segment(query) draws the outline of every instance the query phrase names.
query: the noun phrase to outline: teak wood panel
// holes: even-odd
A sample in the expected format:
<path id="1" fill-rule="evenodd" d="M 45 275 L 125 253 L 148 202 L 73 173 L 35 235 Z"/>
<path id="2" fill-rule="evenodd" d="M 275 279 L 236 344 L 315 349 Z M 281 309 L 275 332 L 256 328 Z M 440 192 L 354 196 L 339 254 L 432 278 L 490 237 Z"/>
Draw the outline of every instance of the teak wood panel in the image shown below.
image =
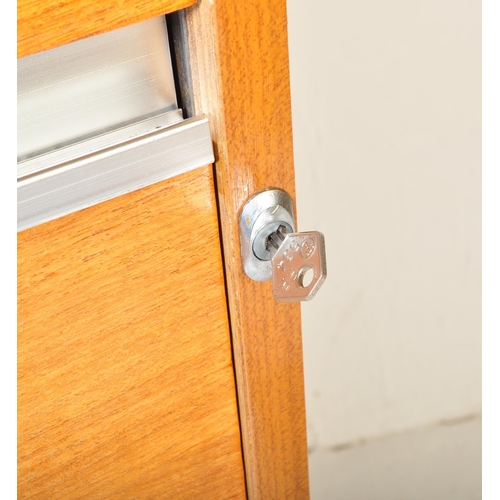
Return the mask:
<path id="1" fill-rule="evenodd" d="M 246 199 L 265 188 L 282 188 L 295 198 L 287 32 L 286 0 L 200 0 L 187 11 L 196 112 L 208 114 L 210 120 L 216 152 L 217 187 L 221 221 L 242 434 L 248 493 L 251 499 L 276 499 L 309 498 L 300 307 L 297 303 L 279 303 L 274 299 L 270 282 L 256 283 L 243 273 L 240 252 L 238 218 Z"/>
<path id="2" fill-rule="evenodd" d="M 17 0 L 17 45 L 18 57 L 22 57 L 78 40 L 84 38 L 116 29 L 154 17 L 163 15 L 189 6 L 197 0 L 122 0 L 118 1 L 108 0 L 91 1 L 87 0 Z"/>
<path id="3" fill-rule="evenodd" d="M 205 167 L 19 233 L 18 266 L 18 498 L 59 499 L 209 499 L 246 498 L 235 387 L 220 248 L 219 233 L 211 167 Z"/>

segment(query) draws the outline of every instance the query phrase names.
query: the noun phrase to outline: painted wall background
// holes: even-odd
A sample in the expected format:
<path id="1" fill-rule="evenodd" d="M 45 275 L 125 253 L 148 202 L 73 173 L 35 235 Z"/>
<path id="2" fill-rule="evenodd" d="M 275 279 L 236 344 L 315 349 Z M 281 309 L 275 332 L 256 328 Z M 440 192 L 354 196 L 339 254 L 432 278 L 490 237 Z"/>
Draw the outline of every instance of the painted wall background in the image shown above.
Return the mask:
<path id="1" fill-rule="evenodd" d="M 322 230 L 327 241 L 328 280 L 313 301 L 302 306 L 303 320 L 308 441 L 311 455 L 414 429 L 480 416 L 481 408 L 481 2 L 469 0 L 392 0 L 310 1 L 288 0 L 289 37 L 299 230 Z"/>

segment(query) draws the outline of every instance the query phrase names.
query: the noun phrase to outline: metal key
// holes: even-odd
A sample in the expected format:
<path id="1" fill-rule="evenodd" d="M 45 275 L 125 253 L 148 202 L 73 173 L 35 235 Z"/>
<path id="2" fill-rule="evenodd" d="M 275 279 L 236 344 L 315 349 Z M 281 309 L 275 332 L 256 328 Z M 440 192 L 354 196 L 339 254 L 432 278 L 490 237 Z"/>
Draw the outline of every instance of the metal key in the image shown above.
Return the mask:
<path id="1" fill-rule="evenodd" d="M 277 300 L 286 302 L 311 300 L 315 295 L 327 277 L 325 244 L 323 234 L 319 232 L 295 232 L 295 225 L 292 200 L 286 192 L 278 189 L 268 189 L 260 192 L 250 198 L 244 206 L 239 218 L 242 262 L 244 270 L 248 277 L 256 281 L 266 281 L 272 279 L 274 296 Z"/>
<path id="2" fill-rule="evenodd" d="M 318 232 L 288 233 L 286 226 L 280 226 L 277 231 L 270 234 L 267 240 L 267 248 L 271 253 L 273 292 L 276 299 L 283 302 L 311 300 L 325 281 L 327 274 L 325 245 L 323 233 Z"/>

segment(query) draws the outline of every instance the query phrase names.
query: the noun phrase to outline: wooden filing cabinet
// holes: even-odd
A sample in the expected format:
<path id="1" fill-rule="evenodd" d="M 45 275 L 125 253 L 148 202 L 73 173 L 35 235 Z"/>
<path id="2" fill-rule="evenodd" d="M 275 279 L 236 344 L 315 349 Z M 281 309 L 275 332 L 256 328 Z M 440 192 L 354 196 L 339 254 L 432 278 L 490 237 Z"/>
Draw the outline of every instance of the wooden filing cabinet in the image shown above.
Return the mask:
<path id="1" fill-rule="evenodd" d="M 18 233 L 18 498 L 247 498 L 274 499 L 308 498 L 308 484 L 300 313 L 299 305 L 275 302 L 269 283 L 252 282 L 242 271 L 237 216 L 248 197 L 265 188 L 278 187 L 294 196 L 294 181 L 285 1 L 159 1 L 87 2 L 79 0 L 28 2 L 18 3 L 18 57 L 185 8 L 195 112 L 209 117 L 216 162 Z"/>

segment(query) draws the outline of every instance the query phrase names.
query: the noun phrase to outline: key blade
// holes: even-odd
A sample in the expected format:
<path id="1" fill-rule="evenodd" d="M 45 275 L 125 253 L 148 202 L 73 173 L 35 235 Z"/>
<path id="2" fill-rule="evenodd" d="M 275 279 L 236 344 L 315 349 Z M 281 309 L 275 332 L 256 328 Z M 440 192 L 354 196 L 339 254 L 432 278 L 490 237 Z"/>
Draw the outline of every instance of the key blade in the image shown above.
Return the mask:
<path id="1" fill-rule="evenodd" d="M 276 299 L 283 302 L 302 301 L 311 300 L 316 294 L 327 277 L 325 240 L 323 234 L 316 231 L 311 232 L 293 233 L 287 234 L 279 248 L 271 259 L 273 278 L 273 292 Z"/>

